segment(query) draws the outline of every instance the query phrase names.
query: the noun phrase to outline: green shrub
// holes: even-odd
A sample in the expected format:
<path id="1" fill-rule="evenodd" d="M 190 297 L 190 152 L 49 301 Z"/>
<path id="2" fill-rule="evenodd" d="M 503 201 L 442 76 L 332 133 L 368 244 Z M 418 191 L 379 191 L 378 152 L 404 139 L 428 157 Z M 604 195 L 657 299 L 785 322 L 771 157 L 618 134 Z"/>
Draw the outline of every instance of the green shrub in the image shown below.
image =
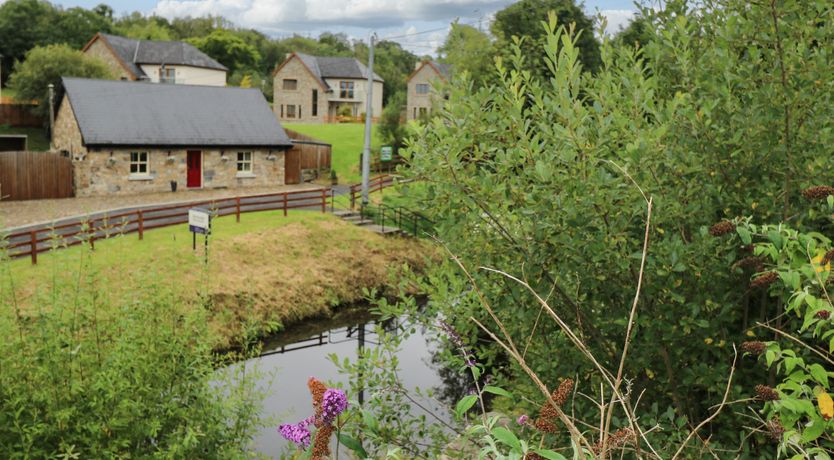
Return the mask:
<path id="1" fill-rule="evenodd" d="M 12 294 L 14 275 L 9 261 L 0 261 L 0 334 L 5 338 L 0 344 L 0 458 L 246 458 L 249 440 L 258 423 L 258 397 L 239 365 L 216 369 L 229 363 L 214 356 L 208 345 L 207 319 L 200 309 L 185 309 L 178 301 L 173 287 L 162 282 L 166 277 L 149 273 L 145 288 L 129 301 L 115 303 L 98 283 L 95 269 L 86 252 L 79 263 L 54 268 L 52 285 L 37 292 L 39 311 L 23 312 Z"/>

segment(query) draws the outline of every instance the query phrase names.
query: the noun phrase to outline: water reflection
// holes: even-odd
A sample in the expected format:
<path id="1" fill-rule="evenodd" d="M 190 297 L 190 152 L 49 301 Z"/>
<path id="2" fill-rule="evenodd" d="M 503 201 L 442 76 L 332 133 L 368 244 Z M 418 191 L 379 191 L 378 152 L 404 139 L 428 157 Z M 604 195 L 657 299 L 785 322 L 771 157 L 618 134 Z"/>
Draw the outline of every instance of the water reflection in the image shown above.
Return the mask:
<path id="1" fill-rule="evenodd" d="M 349 389 L 346 377 L 338 374 L 336 367 L 327 357 L 335 353 L 340 359 L 356 360 L 358 350 L 378 345 L 377 325 L 392 333 L 398 329 L 397 320 L 377 322 L 366 307 L 348 309 L 342 309 L 331 318 L 307 322 L 287 329 L 265 342 L 261 356 L 246 363 L 257 363 L 260 371 L 268 375 L 274 373 L 274 377 L 264 377 L 259 386 L 266 391 L 267 396 L 264 402 L 264 416 L 273 418 L 275 426 L 267 428 L 254 439 L 256 450 L 272 458 L 279 458 L 289 451 L 288 443 L 277 433 L 275 427 L 278 423 L 295 422 L 308 416 L 312 413 L 311 399 L 306 386 L 307 379 L 311 376 L 333 383 L 339 382 Z M 432 361 L 438 346 L 434 332 L 418 328 L 404 341 L 398 356 L 401 365 L 398 373 L 405 389 L 412 392 L 416 387 L 442 392 L 443 382 L 440 373 L 441 366 Z M 432 410 L 447 419 L 448 413 L 439 403 L 425 402 Z M 363 402 L 366 396 L 361 391 L 359 395 L 348 396 Z M 414 407 L 412 412 L 419 412 Z"/>

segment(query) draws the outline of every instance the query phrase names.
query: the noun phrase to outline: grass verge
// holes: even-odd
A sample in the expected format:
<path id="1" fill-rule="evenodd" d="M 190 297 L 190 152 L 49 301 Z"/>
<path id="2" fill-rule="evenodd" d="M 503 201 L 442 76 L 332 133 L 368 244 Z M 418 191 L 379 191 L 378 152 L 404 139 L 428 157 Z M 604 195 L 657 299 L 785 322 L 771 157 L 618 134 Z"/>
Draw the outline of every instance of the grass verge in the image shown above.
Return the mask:
<path id="1" fill-rule="evenodd" d="M 360 167 L 359 169 L 360 156 L 364 147 L 364 124 L 358 123 L 328 124 L 292 124 L 286 123 L 286 128 L 290 129 L 328 143 L 332 144 L 332 167 L 336 170 L 341 184 L 356 183 L 361 180 Z M 376 126 L 373 128 L 372 148 L 376 149 L 382 144 L 378 136 Z"/>
<path id="2" fill-rule="evenodd" d="M 7 125 L 0 125 L 0 135 L 9 134 L 23 134 L 28 136 L 27 142 L 29 151 L 49 151 L 49 141 L 44 129 L 40 128 L 16 127 L 11 127 Z"/>
<path id="3" fill-rule="evenodd" d="M 330 314 L 334 306 L 363 300 L 363 289 L 387 286 L 394 271 L 406 265 L 417 271 L 424 269 L 433 250 L 426 243 L 414 240 L 382 237 L 325 214 L 297 211 L 285 218 L 276 212 L 244 213 L 239 224 L 230 216 L 217 219 L 213 224 L 214 232 L 210 241 L 208 266 L 204 264 L 202 237 L 198 237 L 197 251 L 193 251 L 191 235 L 185 225 L 147 231 L 142 242 L 135 233 L 96 242 L 94 252 L 86 246 L 77 246 L 41 255 L 35 267 L 26 258 L 9 262 L 16 296 L 24 314 L 33 317 L 37 315 L 43 300 L 58 291 L 51 287 L 71 284 L 76 281 L 106 286 L 107 295 L 115 300 L 132 299 L 148 292 L 148 279 L 175 289 L 185 308 L 204 308 L 209 311 L 210 327 L 218 338 L 217 348 L 232 345 L 244 334 L 264 334 L 291 323 L 318 316 Z M 100 298 L 102 308 L 119 303 Z"/>

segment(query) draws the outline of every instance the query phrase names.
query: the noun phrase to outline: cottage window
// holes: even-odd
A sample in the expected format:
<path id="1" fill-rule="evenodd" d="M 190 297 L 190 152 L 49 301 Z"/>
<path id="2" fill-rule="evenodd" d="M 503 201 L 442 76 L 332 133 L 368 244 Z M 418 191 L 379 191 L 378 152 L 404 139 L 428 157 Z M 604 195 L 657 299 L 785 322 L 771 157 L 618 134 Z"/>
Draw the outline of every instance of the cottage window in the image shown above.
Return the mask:
<path id="1" fill-rule="evenodd" d="M 131 175 L 148 175 L 148 152 L 130 152 L 130 161 L 129 166 Z"/>
<path id="2" fill-rule="evenodd" d="M 427 84 L 417 84 L 416 87 L 416 93 L 421 95 L 428 94 L 429 92 L 429 85 Z"/>
<path id="3" fill-rule="evenodd" d="M 287 105 L 286 108 L 286 117 L 289 118 L 295 118 L 296 116 L 296 105 Z"/>
<path id="4" fill-rule="evenodd" d="M 238 152 L 237 157 L 237 173 L 252 173 L 252 152 Z"/>
<path id="5" fill-rule="evenodd" d="M 316 117 L 318 113 L 318 90 L 313 88 L 312 93 L 312 117 Z"/>
<path id="6" fill-rule="evenodd" d="M 344 81 L 340 81 L 340 98 L 345 99 L 354 99 L 354 82 Z"/>
<path id="7" fill-rule="evenodd" d="M 161 67 L 159 70 L 159 77 L 160 83 L 169 83 L 173 84 L 176 83 L 176 68 L 171 68 Z"/>
<path id="8" fill-rule="evenodd" d="M 298 90 L 297 89 L 297 80 L 295 79 L 284 79 L 283 82 L 283 90 L 292 91 Z"/>
<path id="9" fill-rule="evenodd" d="M 419 110 L 419 117 L 422 118 L 426 118 L 428 114 L 428 109 L 425 107 L 420 107 Z"/>

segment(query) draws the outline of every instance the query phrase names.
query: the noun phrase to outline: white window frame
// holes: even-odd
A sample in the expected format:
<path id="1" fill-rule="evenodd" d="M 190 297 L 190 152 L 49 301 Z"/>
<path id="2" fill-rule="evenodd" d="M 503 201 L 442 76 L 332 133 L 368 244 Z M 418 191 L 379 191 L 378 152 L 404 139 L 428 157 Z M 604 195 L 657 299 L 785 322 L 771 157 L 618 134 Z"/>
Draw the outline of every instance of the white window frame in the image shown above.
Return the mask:
<path id="1" fill-rule="evenodd" d="M 353 81 L 340 81 L 340 94 L 339 92 L 340 99 L 354 99 L 355 92 L 355 85 Z"/>
<path id="2" fill-rule="evenodd" d="M 416 85 L 416 94 L 420 95 L 424 95 L 429 94 L 430 88 L 428 84 L 423 83 L 419 83 L 417 84 Z"/>
<path id="3" fill-rule="evenodd" d="M 254 161 L 254 155 L 252 151 L 241 151 L 237 152 L 236 171 L 237 177 L 254 177 L 253 165 Z"/>
<path id="4" fill-rule="evenodd" d="M 176 68 L 160 67 L 159 70 L 159 79 L 160 83 L 176 84 Z"/>
<path id="5" fill-rule="evenodd" d="M 149 152 L 145 151 L 134 151 L 129 153 L 129 172 L 131 178 L 138 178 L 145 179 L 150 178 L 150 159 Z M 141 158 L 144 154 L 144 160 Z"/>

